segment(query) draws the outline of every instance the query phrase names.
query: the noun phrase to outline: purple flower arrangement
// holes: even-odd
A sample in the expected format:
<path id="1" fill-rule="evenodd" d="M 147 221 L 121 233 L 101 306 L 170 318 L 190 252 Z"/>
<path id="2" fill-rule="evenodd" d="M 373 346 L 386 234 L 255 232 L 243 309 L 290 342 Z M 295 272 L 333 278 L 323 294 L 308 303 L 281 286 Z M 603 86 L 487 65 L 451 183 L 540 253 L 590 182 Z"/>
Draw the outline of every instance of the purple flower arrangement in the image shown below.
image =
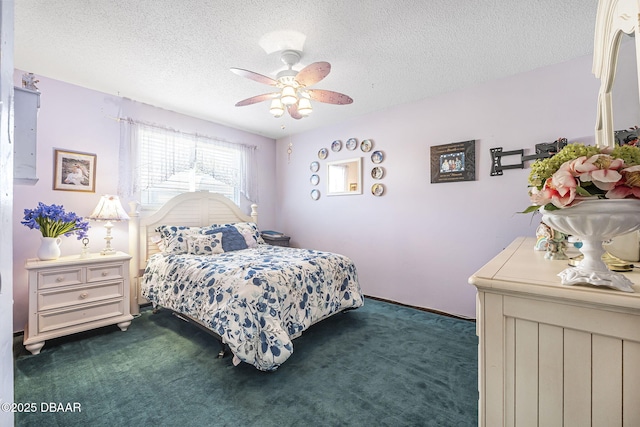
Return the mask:
<path id="1" fill-rule="evenodd" d="M 31 229 L 39 229 L 43 237 L 51 237 L 70 236 L 74 233 L 79 240 L 87 236 L 89 226 L 89 222 L 78 216 L 73 212 L 65 212 L 63 206 L 53 204 L 49 206 L 39 202 L 37 209 L 24 209 L 24 219 L 20 223 Z"/>

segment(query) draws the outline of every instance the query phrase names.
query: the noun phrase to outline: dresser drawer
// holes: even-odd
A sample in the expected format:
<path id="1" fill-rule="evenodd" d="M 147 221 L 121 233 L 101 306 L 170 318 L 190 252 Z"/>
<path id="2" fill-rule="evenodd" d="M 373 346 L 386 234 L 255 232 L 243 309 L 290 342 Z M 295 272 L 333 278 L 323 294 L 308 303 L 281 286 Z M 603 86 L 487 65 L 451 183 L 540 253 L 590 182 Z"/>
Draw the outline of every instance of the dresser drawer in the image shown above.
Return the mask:
<path id="1" fill-rule="evenodd" d="M 117 264 L 101 264 L 87 267 L 87 282 L 93 282 L 105 280 L 120 279 L 124 278 L 124 265 L 121 263 Z"/>
<path id="2" fill-rule="evenodd" d="M 68 268 L 42 271 L 38 272 L 38 289 L 45 289 L 63 286 L 69 286 L 83 283 L 83 268 L 79 267 L 74 267 L 72 268 Z"/>
<path id="3" fill-rule="evenodd" d="M 66 310 L 55 310 L 38 313 L 38 333 L 42 333 L 106 319 L 112 317 L 122 316 L 125 312 L 124 301 L 122 299 L 111 301 L 77 306 Z"/>
<path id="4" fill-rule="evenodd" d="M 123 297 L 123 293 L 124 281 L 113 281 L 106 283 L 102 283 L 94 285 L 87 285 L 68 287 L 56 288 L 44 291 L 38 292 L 38 311 L 60 308 L 114 298 Z"/>

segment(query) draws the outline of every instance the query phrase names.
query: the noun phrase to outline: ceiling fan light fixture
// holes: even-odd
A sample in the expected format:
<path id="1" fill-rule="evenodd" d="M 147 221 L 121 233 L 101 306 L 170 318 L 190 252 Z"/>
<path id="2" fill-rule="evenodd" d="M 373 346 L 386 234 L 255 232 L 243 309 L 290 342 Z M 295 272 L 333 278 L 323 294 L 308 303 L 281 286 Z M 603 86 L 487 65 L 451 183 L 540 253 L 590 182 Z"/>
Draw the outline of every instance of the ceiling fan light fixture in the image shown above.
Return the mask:
<path id="1" fill-rule="evenodd" d="M 313 111 L 312 101 L 317 102 L 338 105 L 352 104 L 353 100 L 347 95 L 329 90 L 315 89 L 309 88 L 322 80 L 331 72 L 331 64 L 325 61 L 315 62 L 304 67 L 300 70 L 294 69 L 294 65 L 298 64 L 303 51 L 292 46 L 288 47 L 282 46 L 281 57 L 282 62 L 286 65 L 286 69 L 278 72 L 275 79 L 255 72 L 239 68 L 231 68 L 232 72 L 238 75 L 275 88 L 275 92 L 254 96 L 235 103 L 237 107 L 249 105 L 264 101 L 271 100 L 269 111 L 276 118 L 283 116 L 286 111 L 291 118 L 299 120 L 310 115 Z"/>
<path id="2" fill-rule="evenodd" d="M 307 98 L 300 98 L 298 102 L 298 110 L 299 114 L 303 116 L 307 116 L 310 115 L 313 109 L 310 100 Z"/>
<path id="3" fill-rule="evenodd" d="M 295 104 L 298 100 L 298 99 L 296 95 L 296 90 L 291 86 L 284 86 L 281 93 L 280 101 L 285 105 L 291 105 Z"/>
<path id="4" fill-rule="evenodd" d="M 278 118 L 282 116 L 284 112 L 284 108 L 280 100 L 281 99 L 276 98 L 272 100 L 270 107 L 270 112 L 274 117 Z"/>

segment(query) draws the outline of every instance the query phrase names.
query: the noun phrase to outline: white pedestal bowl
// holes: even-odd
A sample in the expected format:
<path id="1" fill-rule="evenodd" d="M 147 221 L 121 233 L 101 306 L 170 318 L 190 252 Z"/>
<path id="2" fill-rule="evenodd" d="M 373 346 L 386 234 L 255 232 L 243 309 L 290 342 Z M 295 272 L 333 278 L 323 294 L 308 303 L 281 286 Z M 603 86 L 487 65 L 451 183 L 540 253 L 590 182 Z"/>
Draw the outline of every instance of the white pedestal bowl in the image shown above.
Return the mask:
<path id="1" fill-rule="evenodd" d="M 581 239 L 582 243 L 580 250 L 585 257 L 577 266 L 568 268 L 559 273 L 563 285 L 588 284 L 599 286 L 603 286 L 627 292 L 634 292 L 631 281 L 622 274 L 610 271 L 602 260 L 602 256 L 605 252 L 602 246 L 603 242 L 617 236 L 629 233 L 640 229 L 640 199 L 601 199 L 584 201 L 575 206 L 568 208 L 550 211 L 541 208 L 542 221 L 554 229 Z"/>

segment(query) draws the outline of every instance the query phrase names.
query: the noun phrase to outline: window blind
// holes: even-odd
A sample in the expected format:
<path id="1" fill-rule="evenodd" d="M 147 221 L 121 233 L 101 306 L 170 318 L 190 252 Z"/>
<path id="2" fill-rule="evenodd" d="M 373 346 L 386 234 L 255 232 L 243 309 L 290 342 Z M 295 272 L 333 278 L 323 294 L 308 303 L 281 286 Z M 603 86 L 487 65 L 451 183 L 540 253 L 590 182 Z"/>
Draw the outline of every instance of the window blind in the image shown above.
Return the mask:
<path id="1" fill-rule="evenodd" d="M 241 194 L 253 202 L 257 202 L 255 147 L 232 143 L 201 135 L 185 133 L 153 125 L 128 121 L 129 131 L 123 132 L 129 139 L 130 148 L 120 151 L 128 152 L 131 158 L 129 162 L 134 176 L 129 188 L 131 193 L 139 193 L 141 205 L 149 207 L 159 206 L 180 193 L 205 190 L 223 194 L 238 204 Z"/>

